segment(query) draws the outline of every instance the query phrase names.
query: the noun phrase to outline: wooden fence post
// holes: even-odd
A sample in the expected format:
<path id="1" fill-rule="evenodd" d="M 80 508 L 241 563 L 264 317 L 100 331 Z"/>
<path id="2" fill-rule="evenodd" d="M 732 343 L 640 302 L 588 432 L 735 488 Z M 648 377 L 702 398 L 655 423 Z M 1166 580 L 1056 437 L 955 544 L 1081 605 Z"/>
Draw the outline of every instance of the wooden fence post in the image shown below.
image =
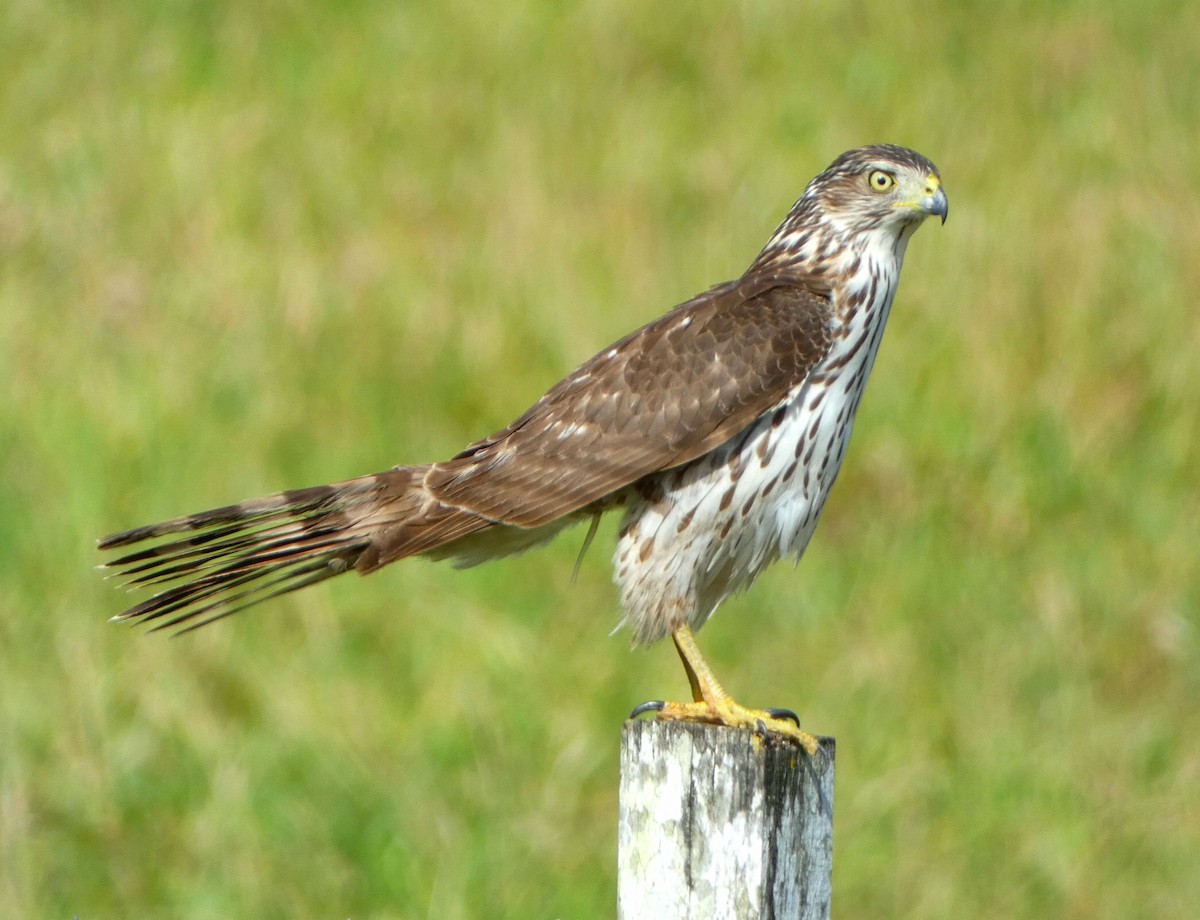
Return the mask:
<path id="1" fill-rule="evenodd" d="M 830 916 L 832 861 L 832 808 L 835 746 L 833 738 L 821 738 L 821 755 L 811 759 L 789 743 L 769 742 L 745 730 L 677 721 L 632 721 L 625 723 L 622 733 L 619 838 L 618 917 L 624 920 L 680 920 L 760 918 L 822 920 Z"/>

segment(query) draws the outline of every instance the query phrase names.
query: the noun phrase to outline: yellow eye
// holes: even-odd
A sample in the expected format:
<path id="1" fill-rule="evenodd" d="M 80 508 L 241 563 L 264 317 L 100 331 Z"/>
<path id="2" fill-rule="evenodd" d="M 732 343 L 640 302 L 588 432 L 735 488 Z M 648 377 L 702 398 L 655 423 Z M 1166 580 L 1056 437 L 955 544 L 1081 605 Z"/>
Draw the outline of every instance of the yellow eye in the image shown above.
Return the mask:
<path id="1" fill-rule="evenodd" d="M 882 170 L 874 170 L 869 175 L 868 180 L 870 187 L 877 192 L 887 192 L 895 186 L 896 182 L 895 177 L 891 174 Z"/>

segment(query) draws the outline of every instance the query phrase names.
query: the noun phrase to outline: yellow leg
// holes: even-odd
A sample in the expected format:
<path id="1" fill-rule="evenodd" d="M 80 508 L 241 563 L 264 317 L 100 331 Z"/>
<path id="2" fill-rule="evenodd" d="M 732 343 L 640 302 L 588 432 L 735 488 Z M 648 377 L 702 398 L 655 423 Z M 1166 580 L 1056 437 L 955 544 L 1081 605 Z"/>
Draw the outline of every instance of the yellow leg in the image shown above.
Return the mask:
<path id="1" fill-rule="evenodd" d="M 797 724 L 767 711 L 746 708 L 735 702 L 719 683 L 701 654 L 691 629 L 684 625 L 673 630 L 672 637 L 687 673 L 694 701 L 690 703 L 667 702 L 655 707 L 660 718 L 711 723 L 756 730 L 763 729 L 797 744 L 810 755 L 816 755 L 820 747 L 815 736 L 801 730 Z"/>

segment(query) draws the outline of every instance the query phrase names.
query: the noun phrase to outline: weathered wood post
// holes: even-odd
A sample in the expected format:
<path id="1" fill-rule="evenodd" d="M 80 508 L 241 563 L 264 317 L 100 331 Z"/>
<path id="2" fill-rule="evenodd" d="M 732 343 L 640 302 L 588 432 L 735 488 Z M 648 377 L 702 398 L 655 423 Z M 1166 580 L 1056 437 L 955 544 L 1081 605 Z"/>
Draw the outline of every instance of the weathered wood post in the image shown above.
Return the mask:
<path id="1" fill-rule="evenodd" d="M 789 743 L 767 741 L 747 731 L 678 721 L 629 721 L 623 727 L 620 790 L 618 916 L 624 920 L 680 920 L 761 918 L 819 920 L 830 917 L 832 858 L 832 809 L 835 744 L 833 738 L 821 738 L 821 755 L 811 759 Z"/>

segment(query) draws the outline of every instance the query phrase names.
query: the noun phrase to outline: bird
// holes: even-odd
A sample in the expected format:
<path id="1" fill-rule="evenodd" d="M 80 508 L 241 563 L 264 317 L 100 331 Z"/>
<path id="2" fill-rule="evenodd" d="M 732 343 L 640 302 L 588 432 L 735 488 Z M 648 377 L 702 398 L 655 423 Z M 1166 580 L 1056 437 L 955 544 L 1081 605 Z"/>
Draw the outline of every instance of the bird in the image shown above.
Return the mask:
<path id="1" fill-rule="evenodd" d="M 613 563 L 623 616 L 636 646 L 671 637 L 690 681 L 691 702 L 650 701 L 633 712 L 655 711 L 658 719 L 695 721 L 743 728 L 818 753 L 818 742 L 789 710 L 745 708 L 725 690 L 700 652 L 694 635 L 726 598 L 745 589 L 775 560 L 803 555 L 841 467 L 854 421 L 894 298 L 907 244 L 925 218 L 947 218 L 949 201 L 934 163 L 909 148 L 880 144 L 849 150 L 813 179 L 743 275 L 695 296 L 604 349 L 557 383 L 512 423 L 441 462 L 404 466 L 331 484 L 302 488 L 115 533 L 100 539 L 98 549 L 122 553 L 101 566 L 133 587 L 156 592 L 113 618 L 187 631 L 267 600 L 351 571 L 366 575 L 405 557 L 422 556 L 467 567 L 541 546 L 569 526 L 589 521 L 585 550 L 606 512 L 621 514 Z"/>

